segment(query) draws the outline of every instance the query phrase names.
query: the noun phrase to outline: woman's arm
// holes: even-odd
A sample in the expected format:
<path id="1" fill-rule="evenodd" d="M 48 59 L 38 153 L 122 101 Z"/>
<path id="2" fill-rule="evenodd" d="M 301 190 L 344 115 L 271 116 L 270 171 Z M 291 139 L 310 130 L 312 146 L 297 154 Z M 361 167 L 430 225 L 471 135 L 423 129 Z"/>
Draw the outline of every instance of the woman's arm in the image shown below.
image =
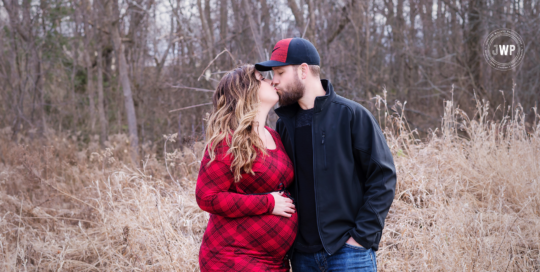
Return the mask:
<path id="1" fill-rule="evenodd" d="M 274 208 L 275 203 L 274 198 L 271 194 L 255 195 L 246 195 L 228 191 L 234 182 L 233 174 L 228 165 L 221 161 L 217 160 L 213 161 L 210 165 L 207 165 L 210 159 L 206 151 L 202 161 L 196 185 L 196 201 L 201 209 L 210 213 L 226 217 L 234 218 L 254 215 L 271 214 Z"/>

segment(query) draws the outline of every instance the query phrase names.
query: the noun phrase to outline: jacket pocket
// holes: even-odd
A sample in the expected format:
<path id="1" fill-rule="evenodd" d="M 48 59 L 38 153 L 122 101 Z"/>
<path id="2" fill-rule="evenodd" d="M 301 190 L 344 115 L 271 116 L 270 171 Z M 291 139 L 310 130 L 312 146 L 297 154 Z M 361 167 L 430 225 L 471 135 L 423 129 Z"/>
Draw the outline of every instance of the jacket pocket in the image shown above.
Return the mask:
<path id="1" fill-rule="evenodd" d="M 323 149 L 324 165 L 324 169 L 328 168 L 327 167 L 327 157 L 326 152 L 325 135 L 325 131 L 322 131 L 322 142 L 321 142 Z"/>

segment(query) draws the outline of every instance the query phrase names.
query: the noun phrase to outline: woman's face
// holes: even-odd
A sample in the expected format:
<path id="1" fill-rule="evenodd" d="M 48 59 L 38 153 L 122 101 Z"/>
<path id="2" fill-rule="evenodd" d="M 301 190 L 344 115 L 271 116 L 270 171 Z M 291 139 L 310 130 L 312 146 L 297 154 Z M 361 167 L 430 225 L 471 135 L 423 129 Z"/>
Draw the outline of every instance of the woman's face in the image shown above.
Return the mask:
<path id="1" fill-rule="evenodd" d="M 279 98 L 275 88 L 271 85 L 271 80 L 267 79 L 266 80 L 258 70 L 254 73 L 256 74 L 256 78 L 261 81 L 261 83 L 258 91 L 259 93 L 259 99 L 262 106 L 267 106 L 272 107 L 278 102 Z"/>

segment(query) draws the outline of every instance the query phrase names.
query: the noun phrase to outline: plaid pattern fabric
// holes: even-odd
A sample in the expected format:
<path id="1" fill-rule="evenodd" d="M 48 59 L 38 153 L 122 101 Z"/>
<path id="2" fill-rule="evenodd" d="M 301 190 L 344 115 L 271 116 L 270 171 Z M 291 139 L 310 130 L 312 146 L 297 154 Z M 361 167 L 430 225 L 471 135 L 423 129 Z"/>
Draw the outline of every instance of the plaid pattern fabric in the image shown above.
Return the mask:
<path id="1" fill-rule="evenodd" d="M 277 132 L 267 127 L 274 139 L 277 146 L 275 150 L 268 150 L 268 156 L 259 156 L 253 166 L 254 175 L 243 173 L 241 181 L 235 184 L 231 167 L 231 157 L 224 154 L 228 149 L 225 142 L 216 148 L 216 160 L 209 165 L 210 158 L 207 150 L 202 161 L 196 187 L 196 199 L 199 207 L 211 214 L 203 239 L 199 255 L 200 271 L 289 271 L 288 261 L 284 259 L 286 253 L 291 246 L 296 236 L 298 220 L 296 212 L 291 218 L 273 215 L 274 199 L 269 193 L 286 187 L 294 181 L 293 164 L 287 155 Z"/>

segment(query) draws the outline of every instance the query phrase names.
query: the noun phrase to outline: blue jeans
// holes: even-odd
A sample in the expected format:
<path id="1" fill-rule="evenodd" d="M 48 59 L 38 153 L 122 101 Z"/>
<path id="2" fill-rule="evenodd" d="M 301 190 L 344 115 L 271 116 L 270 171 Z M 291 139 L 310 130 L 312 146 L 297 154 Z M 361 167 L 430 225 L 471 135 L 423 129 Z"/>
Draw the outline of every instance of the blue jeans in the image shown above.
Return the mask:
<path id="1" fill-rule="evenodd" d="M 296 251 L 291 261 L 293 272 L 315 271 L 319 271 L 323 272 L 332 271 L 370 272 L 376 272 L 377 270 L 375 252 L 371 249 L 345 244 L 345 245 L 332 255 L 330 255 L 324 250 L 314 253 L 304 253 Z"/>

